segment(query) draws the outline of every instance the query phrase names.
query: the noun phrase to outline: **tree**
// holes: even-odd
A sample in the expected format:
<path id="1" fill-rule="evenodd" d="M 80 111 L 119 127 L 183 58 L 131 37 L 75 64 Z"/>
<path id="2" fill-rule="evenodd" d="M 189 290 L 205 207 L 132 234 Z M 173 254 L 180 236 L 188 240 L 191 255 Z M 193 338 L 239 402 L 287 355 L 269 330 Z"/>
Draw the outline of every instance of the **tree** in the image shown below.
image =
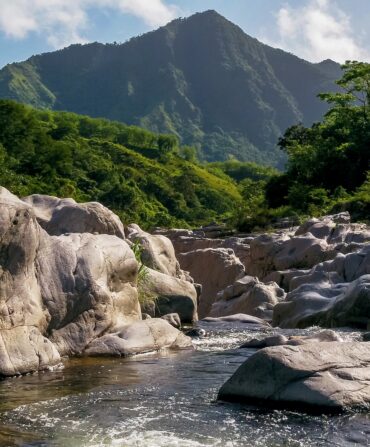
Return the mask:
<path id="1" fill-rule="evenodd" d="M 185 159 L 185 160 L 193 163 L 197 163 L 198 161 L 198 152 L 196 148 L 192 146 L 182 146 L 180 149 L 180 153 L 181 157 Z"/>
<path id="2" fill-rule="evenodd" d="M 170 135 L 162 134 L 158 136 L 157 143 L 159 152 L 161 156 L 166 156 L 177 148 L 178 148 L 179 142 L 178 138 L 174 135 Z"/>

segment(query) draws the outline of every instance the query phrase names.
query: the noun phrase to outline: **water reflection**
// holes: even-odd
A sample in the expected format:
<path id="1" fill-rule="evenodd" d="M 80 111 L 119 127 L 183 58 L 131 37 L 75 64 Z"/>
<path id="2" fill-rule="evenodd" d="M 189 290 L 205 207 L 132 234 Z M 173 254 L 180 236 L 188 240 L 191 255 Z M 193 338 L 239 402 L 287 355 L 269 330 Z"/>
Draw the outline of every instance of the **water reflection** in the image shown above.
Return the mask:
<path id="1" fill-rule="evenodd" d="M 204 446 L 237 447 L 241 446 L 272 447 L 338 446 L 345 447 L 370 445 L 370 422 L 368 414 L 350 414 L 333 417 L 310 416 L 291 412 L 265 410 L 237 405 L 214 402 L 218 389 L 222 384 L 253 351 L 236 348 L 249 338 L 267 335 L 246 326 L 206 325 L 211 334 L 209 338 L 197 341 L 197 351 L 147 356 L 130 359 L 76 359 L 66 362 L 64 370 L 6 380 L 0 383 L 0 446 L 40 446 L 57 447 L 110 446 L 193 447 Z M 347 332 L 345 337 L 355 337 L 358 335 Z"/>

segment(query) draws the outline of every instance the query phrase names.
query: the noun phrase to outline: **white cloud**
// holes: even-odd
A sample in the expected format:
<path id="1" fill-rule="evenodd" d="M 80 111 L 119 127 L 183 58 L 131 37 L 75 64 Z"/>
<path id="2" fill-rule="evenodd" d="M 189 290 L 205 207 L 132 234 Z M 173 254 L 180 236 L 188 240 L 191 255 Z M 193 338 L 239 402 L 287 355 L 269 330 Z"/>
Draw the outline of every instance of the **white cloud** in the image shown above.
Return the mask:
<path id="1" fill-rule="evenodd" d="M 341 62 L 348 60 L 370 60 L 370 54 L 361 45 L 352 29 L 350 16 L 340 9 L 334 0 L 308 0 L 304 7 L 293 7 L 287 4 L 278 11 L 277 18 L 277 24 L 279 36 L 279 40 L 272 43 L 270 39 L 262 39 L 268 43 L 287 50 L 303 58 L 316 62 L 329 58 Z"/>
<path id="2" fill-rule="evenodd" d="M 93 8 L 109 9 L 121 13 L 131 14 L 141 19 L 150 26 L 154 27 L 162 25 L 176 17 L 178 11 L 174 6 L 168 5 L 162 0 L 0 0 L 0 31 L 10 38 L 23 39 L 33 32 L 44 36 L 52 47 L 57 48 L 73 43 L 86 41 L 83 34 L 89 24 L 89 11 Z"/>

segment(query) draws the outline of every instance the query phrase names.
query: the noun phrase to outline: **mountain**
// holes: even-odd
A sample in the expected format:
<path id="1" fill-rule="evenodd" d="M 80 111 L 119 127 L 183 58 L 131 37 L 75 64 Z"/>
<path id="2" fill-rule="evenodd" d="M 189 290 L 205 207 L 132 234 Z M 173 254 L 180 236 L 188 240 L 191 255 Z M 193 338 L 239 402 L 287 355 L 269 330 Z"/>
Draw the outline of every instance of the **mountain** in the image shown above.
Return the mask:
<path id="1" fill-rule="evenodd" d="M 24 62 L 7 65 L 0 72 L 0 97 L 17 100 L 39 108 L 70 111 L 95 117 L 102 117 L 141 126 L 155 132 L 176 133 L 184 143 L 198 147 L 201 159 L 210 161 L 227 159 L 231 156 L 241 160 L 277 165 L 282 164 L 283 156 L 276 145 L 278 138 L 287 127 L 300 122 L 308 126 L 321 118 L 327 107 L 316 98 L 317 93 L 334 89 L 334 80 L 340 77 L 340 66 L 332 61 L 325 61 L 320 64 L 312 64 L 284 51 L 270 47 L 247 35 L 238 27 L 214 11 L 206 11 L 184 19 L 178 19 L 157 30 L 132 39 L 124 44 L 100 44 L 74 45 L 59 51 L 34 56 Z"/>

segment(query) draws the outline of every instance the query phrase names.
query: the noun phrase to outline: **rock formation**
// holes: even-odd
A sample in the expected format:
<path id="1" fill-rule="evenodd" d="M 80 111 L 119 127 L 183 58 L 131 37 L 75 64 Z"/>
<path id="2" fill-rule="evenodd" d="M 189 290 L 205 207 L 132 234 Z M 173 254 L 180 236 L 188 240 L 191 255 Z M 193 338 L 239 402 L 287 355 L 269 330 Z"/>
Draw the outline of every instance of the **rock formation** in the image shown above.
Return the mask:
<path id="1" fill-rule="evenodd" d="M 141 261 L 147 268 L 147 273 L 145 282 L 142 286 L 143 292 L 149 299 L 145 307 L 145 311 L 153 317 L 159 317 L 166 314 L 174 313 L 178 313 L 183 322 L 192 322 L 198 320 L 197 307 L 197 302 L 198 292 L 193 280 L 188 273 L 182 270 L 176 257 L 172 242 L 166 237 L 162 235 L 152 235 L 140 229 L 139 225 L 130 225 L 127 229 L 127 237 L 133 243 L 139 244 Z"/>
<path id="2" fill-rule="evenodd" d="M 287 294 L 286 300 L 280 303 L 274 308 L 273 321 L 274 325 L 282 327 L 306 327 L 312 325 L 320 325 L 326 327 L 352 326 L 366 328 L 370 319 L 370 245 L 366 245 L 361 251 L 344 255 L 339 253 L 334 260 L 319 264 L 306 274 L 292 279 L 291 284 L 292 291 Z"/>
<path id="3" fill-rule="evenodd" d="M 130 247 L 126 241 L 114 235 L 87 233 L 89 227 L 99 232 L 96 222 L 105 220 L 93 219 L 93 228 L 83 219 L 80 223 L 84 228 L 84 233 L 70 233 L 57 236 L 48 234 L 39 224 L 37 215 L 30 200 L 22 201 L 2 188 L 0 194 L 0 376 L 25 373 L 57 365 L 60 361 L 60 356 L 82 354 L 100 337 L 118 334 L 133 334 L 126 328 L 142 319 L 137 289 L 138 264 Z M 161 332 L 166 325 L 169 337 L 154 337 L 156 348 L 186 345 L 187 341 L 181 337 L 179 332 L 165 321 L 149 323 Z M 117 228 L 115 219 L 111 225 L 108 218 L 112 213 L 101 206 L 97 207 L 84 204 L 83 210 L 95 210 L 97 216 L 106 216 L 107 220 L 99 230 Z M 66 228 L 71 222 L 63 222 L 58 211 L 58 228 Z M 41 203 L 54 203 L 54 197 L 49 200 L 44 197 Z M 72 206 L 71 216 L 78 210 L 80 206 Z M 143 342 L 143 350 L 147 349 L 148 342 Z M 64 219 L 70 220 L 67 212 Z"/>
<path id="4" fill-rule="evenodd" d="M 365 342 L 352 343 L 328 342 L 326 343 L 310 343 L 299 346 L 280 346 L 262 349 L 246 360 L 226 383 L 222 387 L 219 393 L 219 399 L 229 401 L 240 401 L 253 404 L 276 407 L 290 408 L 297 411 L 308 410 L 320 412 L 340 411 L 347 408 L 367 408 L 370 403 L 370 344 Z"/>
<path id="5" fill-rule="evenodd" d="M 45 229 L 49 235 L 60 235 L 68 233 L 85 233 L 114 235 L 123 239 L 125 238 L 123 225 L 117 215 L 99 203 L 95 202 L 83 203 L 77 203 L 72 199 L 61 199 L 49 196 L 36 194 L 23 198 L 23 201 L 32 206 L 37 219 L 41 227 Z"/>
<path id="6" fill-rule="evenodd" d="M 214 317 L 220 317 L 242 313 L 272 321 L 273 310 L 274 306 L 280 301 L 284 299 L 286 294 L 276 283 L 272 282 L 265 284 L 261 282 L 256 278 L 246 276 L 238 280 L 232 285 L 229 286 L 224 290 L 218 293 L 218 300 L 213 303 L 209 316 Z"/>
<path id="7" fill-rule="evenodd" d="M 183 269 L 189 271 L 194 280 L 202 285 L 202 290 L 199 301 L 198 313 L 200 318 L 208 316 L 211 310 L 212 305 L 217 299 L 217 293 L 229 285 L 233 284 L 236 280 L 244 276 L 244 266 L 231 249 L 215 248 L 217 249 L 208 248 L 210 249 L 200 249 L 186 253 L 178 254 L 179 261 Z"/>
<path id="8" fill-rule="evenodd" d="M 341 337 L 338 334 L 331 330 L 325 330 L 316 334 L 304 336 L 289 336 L 289 337 L 279 334 L 260 339 L 255 338 L 244 343 L 240 348 L 257 349 L 262 349 L 267 347 L 287 345 L 295 346 L 310 343 L 316 342 L 317 343 L 334 341 L 339 342 L 343 341 Z"/>

